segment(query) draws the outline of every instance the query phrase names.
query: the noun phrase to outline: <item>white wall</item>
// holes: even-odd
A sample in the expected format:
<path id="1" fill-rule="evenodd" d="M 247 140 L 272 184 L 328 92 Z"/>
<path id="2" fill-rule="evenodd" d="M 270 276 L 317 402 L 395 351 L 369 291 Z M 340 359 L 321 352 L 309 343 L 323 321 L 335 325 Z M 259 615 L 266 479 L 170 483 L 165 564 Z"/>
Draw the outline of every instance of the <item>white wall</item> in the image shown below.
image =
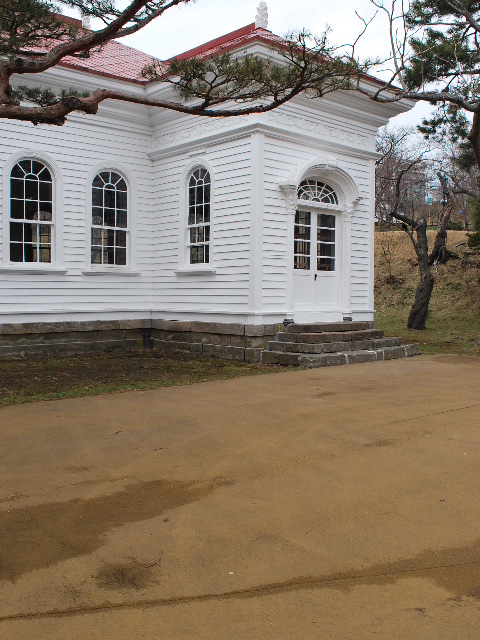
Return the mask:
<path id="1" fill-rule="evenodd" d="M 348 118 L 313 109 L 307 106 L 290 103 L 274 113 L 273 124 L 282 126 L 285 131 L 307 133 L 309 137 L 296 141 L 292 135 L 283 137 L 274 133 L 266 135 L 264 148 L 265 170 L 264 178 L 265 193 L 263 263 L 264 264 L 263 291 L 264 304 L 268 310 L 284 307 L 287 303 L 285 296 L 289 269 L 293 268 L 288 257 L 290 241 L 287 237 L 287 217 L 285 213 L 285 198 L 278 185 L 292 179 L 292 169 L 298 183 L 303 177 L 297 173 L 304 167 L 319 161 L 336 161 L 341 169 L 347 173 L 357 185 L 361 198 L 360 203 L 356 206 L 351 229 L 351 310 L 358 318 L 364 314 L 371 315 L 373 308 L 373 237 L 374 225 L 373 202 L 374 197 L 373 150 L 376 127 L 365 123 L 363 127 Z M 348 141 L 352 149 L 340 146 L 337 141 L 347 142 L 341 132 L 351 136 L 355 142 Z M 328 182 L 328 172 L 323 177 Z"/>
<path id="2" fill-rule="evenodd" d="M 236 140 L 227 142 L 215 142 L 196 152 L 180 151 L 154 162 L 153 180 L 154 184 L 153 211 L 157 221 L 157 231 L 153 260 L 156 265 L 154 280 L 154 309 L 159 313 L 181 311 L 189 319 L 195 319 L 197 313 L 244 314 L 248 311 L 250 246 L 249 248 L 251 173 L 251 144 L 249 135 Z M 185 250 L 187 211 L 186 191 L 188 177 L 195 166 L 204 166 L 210 171 L 212 184 L 210 265 L 189 265 Z M 198 273 L 204 271 L 212 270 L 212 273 Z"/>
<path id="3" fill-rule="evenodd" d="M 77 318 L 76 313 L 82 311 L 84 318 L 108 318 L 112 310 L 118 318 L 136 312 L 143 317 L 151 305 L 151 275 L 153 269 L 151 259 L 151 162 L 147 155 L 151 142 L 148 120 L 125 126 L 125 121 L 114 118 L 105 107 L 95 116 L 72 115 L 63 127 L 58 127 L 0 120 L 0 134 L 2 141 L 0 148 L 0 184 L 7 188 L 0 199 L 0 216 L 4 238 L 9 216 L 8 181 L 12 158 L 23 150 L 28 158 L 30 152 L 38 153 L 59 170 L 60 178 L 56 185 L 55 220 L 57 236 L 56 259 L 52 266 L 52 273 L 48 275 L 49 265 L 15 264 L 8 268 L 8 246 L 2 244 L 0 257 L 1 273 L 0 321 L 11 322 Z M 101 167 L 116 168 L 124 172 L 131 186 L 131 259 L 130 270 L 138 271 L 141 275 L 122 274 L 121 269 L 111 274 L 91 277 L 81 272 L 90 269 L 89 240 L 91 212 L 86 210 L 92 172 Z M 21 267 L 29 268 L 29 274 L 22 274 Z M 67 270 L 65 274 L 55 272 L 55 268 Z M 36 268 L 41 268 L 41 273 L 32 273 Z"/>
<path id="4" fill-rule="evenodd" d="M 259 322 L 280 322 L 288 312 L 287 283 L 292 271 L 289 228 L 294 222 L 286 214 L 286 200 L 278 184 L 289 179 L 294 169 L 322 158 L 335 158 L 358 186 L 362 198 L 352 222 L 351 267 L 351 309 L 358 315 L 371 313 L 373 305 L 373 203 L 374 137 L 380 116 L 354 118 L 354 108 L 335 109 L 327 102 L 316 103 L 300 100 L 272 113 L 241 118 L 206 120 L 184 116 L 151 116 L 145 108 L 104 106 L 96 116 L 73 115 L 63 127 L 36 126 L 12 121 L 0 121 L 0 172 L 20 149 L 45 154 L 60 170 L 63 193 L 56 206 L 63 256 L 52 267 L 64 269 L 67 273 L 14 273 L 5 255 L 0 255 L 1 271 L 0 322 L 150 317 L 175 319 Z M 131 184 L 132 256 L 129 273 L 120 270 L 97 277 L 83 274 L 89 263 L 89 220 L 88 193 L 92 171 L 101 166 L 123 170 Z M 182 260 L 185 238 L 187 177 L 194 166 L 204 165 L 210 170 L 213 183 L 211 264 L 197 272 Z M 8 193 L 0 198 L 2 225 L 8 224 Z"/>

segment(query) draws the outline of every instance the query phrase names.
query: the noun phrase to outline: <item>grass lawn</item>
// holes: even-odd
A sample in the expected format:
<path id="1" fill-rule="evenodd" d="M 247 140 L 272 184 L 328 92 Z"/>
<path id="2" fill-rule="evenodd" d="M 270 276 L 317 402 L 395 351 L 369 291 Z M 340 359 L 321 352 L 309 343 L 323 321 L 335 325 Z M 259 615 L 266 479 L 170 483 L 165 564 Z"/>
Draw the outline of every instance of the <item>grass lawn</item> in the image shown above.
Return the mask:
<path id="1" fill-rule="evenodd" d="M 130 390 L 138 390 L 190 384 L 206 381 L 224 379 L 268 373 L 286 370 L 264 365 L 221 360 L 183 355 L 165 356 L 152 351 L 134 351 L 111 353 L 96 353 L 50 358 L 0 361 L 0 406 L 36 401 L 107 393 Z"/>
<path id="2" fill-rule="evenodd" d="M 394 316 L 377 312 L 376 320 L 378 328 L 385 331 L 385 335 L 402 337 L 404 343 L 419 342 L 422 354 L 434 354 L 449 353 L 473 355 L 480 356 L 480 322 L 476 321 L 458 319 L 445 321 L 440 318 L 430 317 L 425 331 L 407 330 L 406 325 L 408 313 L 403 317 Z"/>

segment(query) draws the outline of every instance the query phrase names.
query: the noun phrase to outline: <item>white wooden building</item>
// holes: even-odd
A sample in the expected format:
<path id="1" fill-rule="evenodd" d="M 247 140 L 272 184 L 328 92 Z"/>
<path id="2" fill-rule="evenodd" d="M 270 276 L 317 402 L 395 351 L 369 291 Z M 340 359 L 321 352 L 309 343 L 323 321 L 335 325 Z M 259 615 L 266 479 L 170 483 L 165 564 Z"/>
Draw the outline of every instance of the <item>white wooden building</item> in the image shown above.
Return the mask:
<path id="1" fill-rule="evenodd" d="M 0 151 L 1 190 L 0 205 L 0 325 L 52 323 L 171 320 L 256 325 L 282 323 L 286 318 L 299 322 L 337 322 L 349 318 L 368 321 L 374 319 L 373 280 L 374 188 L 375 136 L 378 128 L 411 104 L 380 105 L 352 92 L 333 94 L 319 101 L 301 97 L 268 114 L 209 119 L 111 101 L 103 103 L 96 117 L 73 113 L 62 128 L 0 119 L 1 140 Z M 139 72 L 152 58 L 115 41 L 88 59 L 71 59 L 43 74 L 50 87 L 92 90 L 101 85 L 152 97 L 171 97 L 171 87 L 142 80 Z M 219 50 L 239 50 L 268 55 L 274 35 L 260 24 L 252 24 L 189 52 L 184 56 L 206 55 Z"/>

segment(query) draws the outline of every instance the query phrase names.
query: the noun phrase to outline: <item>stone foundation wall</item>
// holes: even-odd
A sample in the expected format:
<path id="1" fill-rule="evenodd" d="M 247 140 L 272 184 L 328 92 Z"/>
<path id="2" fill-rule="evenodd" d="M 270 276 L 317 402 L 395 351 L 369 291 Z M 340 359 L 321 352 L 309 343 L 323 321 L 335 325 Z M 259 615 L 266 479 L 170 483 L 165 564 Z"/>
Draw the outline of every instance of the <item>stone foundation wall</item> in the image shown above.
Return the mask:
<path id="1" fill-rule="evenodd" d="M 255 325 L 153 320 L 121 320 L 113 321 L 0 324 L 0 358 L 7 358 L 82 353 L 86 352 L 123 350 L 133 348 L 154 348 L 165 353 L 180 352 L 241 361 L 256 362 L 260 361 L 260 353 L 277 332 L 283 330 L 283 325 Z"/>
<path id="2" fill-rule="evenodd" d="M 178 351 L 183 351 L 211 357 L 251 362 L 259 362 L 261 352 L 279 331 L 283 330 L 283 324 L 253 325 L 200 322 L 152 321 L 152 344 L 154 348 L 167 352 Z"/>

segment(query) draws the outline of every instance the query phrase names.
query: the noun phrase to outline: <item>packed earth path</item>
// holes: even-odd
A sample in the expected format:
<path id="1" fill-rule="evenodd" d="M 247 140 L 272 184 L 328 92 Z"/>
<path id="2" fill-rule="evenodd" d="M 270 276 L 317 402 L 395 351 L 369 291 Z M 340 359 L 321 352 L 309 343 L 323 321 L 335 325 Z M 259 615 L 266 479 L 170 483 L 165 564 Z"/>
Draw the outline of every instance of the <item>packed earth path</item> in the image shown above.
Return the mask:
<path id="1" fill-rule="evenodd" d="M 0 638 L 96 639 L 256 639 L 408 640 L 477 639 L 480 620 L 480 539 L 479 480 L 480 458 L 480 358 L 445 355 L 283 373 L 201 383 L 187 386 L 7 406 L 0 409 L 2 437 L 0 473 Z"/>

